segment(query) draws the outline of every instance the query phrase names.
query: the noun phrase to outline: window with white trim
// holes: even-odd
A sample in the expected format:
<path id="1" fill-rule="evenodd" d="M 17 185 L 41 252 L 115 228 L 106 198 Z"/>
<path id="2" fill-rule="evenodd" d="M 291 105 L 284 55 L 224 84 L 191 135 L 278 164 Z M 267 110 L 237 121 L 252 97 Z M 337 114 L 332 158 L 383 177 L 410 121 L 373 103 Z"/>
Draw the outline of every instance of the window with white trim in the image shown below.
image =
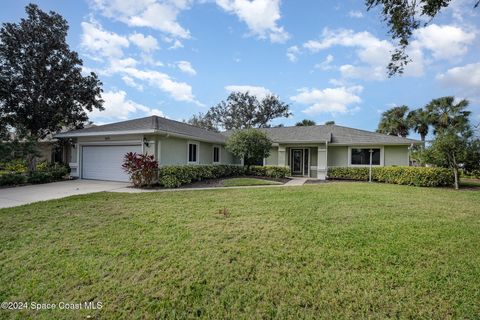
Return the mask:
<path id="1" fill-rule="evenodd" d="M 220 148 L 218 146 L 214 146 L 213 149 L 213 163 L 219 163 L 220 161 Z"/>
<path id="2" fill-rule="evenodd" d="M 198 163 L 198 144 L 194 143 L 189 143 L 188 146 L 188 162 L 191 163 Z"/>
<path id="3" fill-rule="evenodd" d="M 351 151 L 351 165 L 370 165 L 370 150 L 372 150 L 372 165 L 380 165 L 381 163 L 380 158 L 381 160 L 381 149 L 379 148 L 352 148 Z"/>

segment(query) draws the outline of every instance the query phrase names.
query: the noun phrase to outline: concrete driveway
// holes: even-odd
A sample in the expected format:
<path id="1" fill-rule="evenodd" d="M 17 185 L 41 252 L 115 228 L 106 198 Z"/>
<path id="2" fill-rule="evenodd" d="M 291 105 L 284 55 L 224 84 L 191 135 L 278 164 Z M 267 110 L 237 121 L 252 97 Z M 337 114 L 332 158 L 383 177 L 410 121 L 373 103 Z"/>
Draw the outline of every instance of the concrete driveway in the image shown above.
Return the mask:
<path id="1" fill-rule="evenodd" d="M 129 191 L 129 183 L 123 182 L 118 182 L 91 180 L 69 180 L 71 181 L 66 181 L 44 184 L 7 188 L 0 189 L 0 208 L 4 208 L 17 206 L 34 202 L 61 198 L 73 195 L 85 194 L 106 191 Z"/>

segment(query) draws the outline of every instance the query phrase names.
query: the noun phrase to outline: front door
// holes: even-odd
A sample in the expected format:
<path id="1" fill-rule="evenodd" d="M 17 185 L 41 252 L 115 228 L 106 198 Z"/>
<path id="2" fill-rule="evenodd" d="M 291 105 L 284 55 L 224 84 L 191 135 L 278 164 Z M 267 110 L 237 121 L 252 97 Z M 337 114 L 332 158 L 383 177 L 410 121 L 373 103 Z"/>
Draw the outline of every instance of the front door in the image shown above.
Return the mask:
<path id="1" fill-rule="evenodd" d="M 303 149 L 292 149 L 292 174 L 295 175 L 303 175 Z"/>

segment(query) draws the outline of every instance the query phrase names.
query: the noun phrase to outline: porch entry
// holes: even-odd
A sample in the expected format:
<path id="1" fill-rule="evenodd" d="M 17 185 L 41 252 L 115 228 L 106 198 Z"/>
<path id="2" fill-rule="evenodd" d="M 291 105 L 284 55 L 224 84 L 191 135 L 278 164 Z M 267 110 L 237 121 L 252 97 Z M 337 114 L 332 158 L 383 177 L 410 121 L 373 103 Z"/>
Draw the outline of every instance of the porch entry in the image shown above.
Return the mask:
<path id="1" fill-rule="evenodd" d="M 291 148 L 291 156 L 292 162 L 291 160 L 292 165 L 291 166 L 292 176 L 304 176 L 308 177 L 310 174 L 309 170 L 310 164 L 310 152 L 309 148 Z"/>

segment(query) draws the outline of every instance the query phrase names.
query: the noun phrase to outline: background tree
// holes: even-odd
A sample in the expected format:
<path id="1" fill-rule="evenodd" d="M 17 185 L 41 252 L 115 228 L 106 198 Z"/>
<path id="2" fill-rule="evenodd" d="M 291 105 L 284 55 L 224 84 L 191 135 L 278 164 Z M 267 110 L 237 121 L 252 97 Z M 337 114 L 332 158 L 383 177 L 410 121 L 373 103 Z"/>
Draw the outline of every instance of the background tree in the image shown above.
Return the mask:
<path id="1" fill-rule="evenodd" d="M 394 107 L 382 113 L 382 117 L 378 126 L 377 132 L 386 134 L 390 135 L 394 135 L 398 136 L 405 137 L 409 134 L 409 124 L 407 118 L 407 114 L 409 110 L 408 106 L 403 105 L 403 106 Z"/>
<path id="2" fill-rule="evenodd" d="M 69 125 L 80 127 L 88 120 L 87 111 L 91 111 L 96 108 L 102 110 L 101 90 L 101 83 L 93 72 L 84 77 L 81 72 L 82 61 L 76 52 L 71 51 L 66 41 L 68 29 L 68 23 L 62 16 L 54 12 L 46 13 L 39 9 L 37 5 L 31 4 L 26 7 L 27 18 L 22 20 L 18 23 L 4 23 L 0 31 L 0 114 L 2 123 L 12 127 L 18 137 L 34 141 Z M 28 160 L 30 172 L 35 169 L 35 156 L 30 156 Z"/>
<path id="3" fill-rule="evenodd" d="M 455 177 L 455 189 L 459 189 L 459 170 L 467 164 L 473 167 L 478 167 L 480 159 L 479 141 L 472 138 L 472 135 L 466 132 L 459 132 L 453 128 L 449 128 L 442 131 L 437 134 L 430 147 L 423 152 L 424 162 L 452 169 Z"/>
<path id="4" fill-rule="evenodd" d="M 196 115 L 194 115 L 187 121 L 186 122 L 191 125 L 198 127 L 203 128 L 207 130 L 214 131 L 218 132 L 218 127 L 208 112 L 206 114 L 200 113 Z"/>
<path id="5" fill-rule="evenodd" d="M 426 106 L 426 110 L 430 113 L 435 134 L 443 131 L 449 128 L 454 128 L 457 132 L 468 131 L 470 128 L 469 117 L 471 112 L 466 110 L 469 104 L 469 101 L 464 99 L 455 104 L 455 98 L 451 95 L 446 97 L 438 98 L 433 100 Z"/>
<path id="6" fill-rule="evenodd" d="M 316 122 L 312 120 L 306 119 L 305 119 L 301 121 L 296 123 L 295 126 L 315 126 L 316 124 Z"/>
<path id="7" fill-rule="evenodd" d="M 411 61 L 406 52 L 411 37 L 414 31 L 420 27 L 426 25 L 443 9 L 450 5 L 451 0 L 420 0 L 416 1 L 398 0 L 365 0 L 367 11 L 380 6 L 383 19 L 387 24 L 392 39 L 398 43 L 397 47 L 392 54 L 390 63 L 387 68 L 390 76 L 403 73 L 405 66 Z M 480 0 L 470 0 L 472 3 L 472 8 L 476 8 L 480 5 Z M 422 20 L 427 22 L 422 24 Z"/>
<path id="8" fill-rule="evenodd" d="M 250 166 L 261 162 L 265 158 L 269 156 L 272 146 L 272 142 L 263 131 L 256 129 L 247 129 L 245 130 L 238 130 L 234 132 L 228 137 L 226 145 L 227 150 L 236 156 L 244 159 L 244 165 Z"/>
<path id="9" fill-rule="evenodd" d="M 257 97 L 246 92 L 232 92 L 227 99 L 214 106 L 205 114 L 200 114 L 188 120 L 189 124 L 195 122 L 205 128 L 213 126 L 218 130 L 220 127 L 226 130 L 253 128 L 264 128 L 270 126 L 270 121 L 276 118 L 283 117 L 288 117 L 292 114 L 289 111 L 289 105 L 279 100 L 278 96 L 268 95 L 259 101 Z"/>
<path id="10" fill-rule="evenodd" d="M 432 122 L 432 117 L 430 112 L 421 108 L 409 112 L 407 116 L 407 121 L 410 127 L 421 136 L 421 141 L 425 142 L 425 139 L 429 132 L 429 129 Z"/>
<path id="11" fill-rule="evenodd" d="M 335 123 L 335 121 L 331 120 L 330 121 L 326 121 L 325 124 L 326 125 L 334 125 Z"/>

